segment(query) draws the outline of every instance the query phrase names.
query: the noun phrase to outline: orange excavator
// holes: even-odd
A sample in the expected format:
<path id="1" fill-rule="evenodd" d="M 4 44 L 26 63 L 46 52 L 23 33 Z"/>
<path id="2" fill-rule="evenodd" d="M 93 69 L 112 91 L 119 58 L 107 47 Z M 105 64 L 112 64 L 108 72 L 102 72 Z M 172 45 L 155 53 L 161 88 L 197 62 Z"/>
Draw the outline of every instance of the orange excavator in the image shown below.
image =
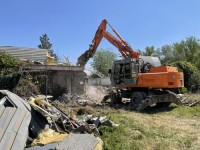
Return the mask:
<path id="1" fill-rule="evenodd" d="M 107 39 L 110 43 L 116 47 L 122 55 L 123 59 L 115 61 L 113 63 L 112 69 L 109 70 L 112 87 L 112 90 L 110 95 L 111 99 L 111 104 L 119 104 L 123 103 L 122 99 L 126 98 L 130 99 L 132 108 L 139 111 L 145 108 L 154 104 L 160 105 L 174 103 L 181 103 L 182 98 L 181 94 L 177 94 L 180 88 L 184 87 L 184 82 L 183 73 L 178 71 L 176 67 L 168 66 L 161 66 L 158 57 L 140 56 L 140 53 L 134 50 L 118 33 L 106 20 L 103 20 L 99 26 L 88 50 L 78 58 L 77 65 L 84 67 L 89 59 L 94 56 L 98 46 L 103 38 Z M 107 25 L 109 25 L 116 36 L 116 38 L 106 30 Z"/>

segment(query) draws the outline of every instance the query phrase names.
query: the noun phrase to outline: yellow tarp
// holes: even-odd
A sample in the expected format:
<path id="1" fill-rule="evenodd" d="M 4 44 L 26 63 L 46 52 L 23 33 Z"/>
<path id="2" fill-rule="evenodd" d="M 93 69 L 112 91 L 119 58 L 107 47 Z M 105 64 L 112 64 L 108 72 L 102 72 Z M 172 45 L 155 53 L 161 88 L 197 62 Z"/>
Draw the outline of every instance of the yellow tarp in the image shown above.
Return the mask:
<path id="1" fill-rule="evenodd" d="M 98 137 L 95 138 L 97 139 L 99 143 L 97 144 L 93 150 L 102 150 L 103 148 L 103 141 Z"/>

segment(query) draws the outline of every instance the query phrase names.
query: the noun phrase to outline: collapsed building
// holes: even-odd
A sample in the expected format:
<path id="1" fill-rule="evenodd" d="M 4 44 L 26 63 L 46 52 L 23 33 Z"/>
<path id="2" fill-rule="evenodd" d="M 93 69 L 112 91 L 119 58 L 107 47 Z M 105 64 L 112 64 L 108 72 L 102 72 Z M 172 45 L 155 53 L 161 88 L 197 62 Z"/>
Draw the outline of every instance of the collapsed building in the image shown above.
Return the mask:
<path id="1" fill-rule="evenodd" d="M 55 63 L 53 59 L 48 53 L 49 52 L 45 49 L 29 48 L 18 47 L 8 46 L 0 46 L 0 51 L 4 51 L 11 54 L 15 57 L 21 60 L 26 61 L 33 62 L 35 63 L 25 65 L 22 67 L 20 71 L 28 73 L 33 72 L 37 74 L 41 74 L 44 75 L 45 79 L 44 81 L 50 92 L 51 90 L 51 94 L 56 95 L 61 95 L 62 93 L 77 94 L 81 94 L 85 93 L 85 88 L 87 79 L 87 75 L 84 71 L 84 68 L 79 66 L 71 66 L 71 65 Z"/>
<path id="2" fill-rule="evenodd" d="M 102 149 L 102 140 L 96 136 L 100 135 L 98 128 L 101 124 L 113 123 L 104 117 L 103 118 L 90 116 L 81 120 L 74 120 L 71 115 L 67 115 L 57 108 L 52 106 L 46 99 L 36 99 L 33 97 L 28 100 L 21 98 L 7 90 L 0 90 L 0 124 L 1 128 L 0 137 L 0 149 L 23 149 L 26 147 L 27 150 L 38 149 L 81 149 L 79 148 L 86 149 Z M 19 69 L 20 74 L 16 73 L 12 75 L 2 76 L 2 80 L 6 79 L 15 79 L 15 74 L 21 76 L 22 73 L 26 75 L 39 75 L 44 76 L 46 87 L 53 94 L 60 95 L 64 93 L 81 95 L 86 92 L 87 75 L 84 71 L 84 67 L 55 63 L 52 57 L 51 58 L 45 49 L 22 48 L 16 47 L 5 46 L 0 48 L 0 51 L 6 52 L 23 61 L 28 62 Z M 92 122 L 92 124 L 87 123 L 87 121 Z M 83 143 L 89 143 L 84 146 Z M 35 104 L 36 101 L 40 103 Z"/>

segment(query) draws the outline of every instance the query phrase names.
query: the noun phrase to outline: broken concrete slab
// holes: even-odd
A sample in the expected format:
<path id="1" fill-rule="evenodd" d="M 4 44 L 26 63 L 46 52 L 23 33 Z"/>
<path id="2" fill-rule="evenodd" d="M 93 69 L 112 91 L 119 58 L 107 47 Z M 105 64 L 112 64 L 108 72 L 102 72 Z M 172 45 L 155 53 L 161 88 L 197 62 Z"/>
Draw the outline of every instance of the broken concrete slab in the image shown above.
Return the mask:
<path id="1" fill-rule="evenodd" d="M 82 148 L 82 149 L 77 149 L 80 150 L 85 150 L 85 144 L 89 144 L 87 143 L 91 144 L 86 147 L 89 148 L 87 147 L 91 148 L 93 147 L 95 148 L 89 150 L 102 150 L 103 148 L 103 142 L 99 137 L 95 137 L 88 134 L 81 134 L 81 136 L 80 136 L 76 134 L 78 137 L 75 139 L 71 138 L 71 140 L 69 141 L 68 139 L 69 143 L 71 141 L 72 141 L 71 144 L 67 143 L 66 142 L 68 137 L 67 137 L 62 141 L 58 143 L 59 142 L 43 145 L 37 146 L 25 148 L 25 150 L 45 150 L 49 149 L 56 150 L 70 150 L 69 147 L 70 146 L 70 148 L 76 148 L 71 146 L 73 146 L 73 144 L 75 144 L 77 148 L 79 147 L 77 146 L 81 146 Z M 88 138 L 89 142 L 83 143 L 82 143 L 83 142 L 87 141 L 86 137 L 87 138 L 90 137 L 89 140 Z M 73 140 L 80 140 L 76 141 L 73 141 Z M 81 143 L 80 143 L 78 142 L 80 141 L 81 141 L 81 142 Z M 85 137 L 84 139 L 82 138 Z M 78 143 L 79 143 L 80 144 L 76 144 Z M 76 150 L 76 149 L 72 149 L 75 150 Z"/>
<path id="2" fill-rule="evenodd" d="M 76 134 L 70 133 L 68 137 L 64 139 L 61 142 L 60 141 L 56 147 L 56 150 L 93 150 L 99 142 L 98 141 L 95 137 L 94 135 L 90 134 Z"/>

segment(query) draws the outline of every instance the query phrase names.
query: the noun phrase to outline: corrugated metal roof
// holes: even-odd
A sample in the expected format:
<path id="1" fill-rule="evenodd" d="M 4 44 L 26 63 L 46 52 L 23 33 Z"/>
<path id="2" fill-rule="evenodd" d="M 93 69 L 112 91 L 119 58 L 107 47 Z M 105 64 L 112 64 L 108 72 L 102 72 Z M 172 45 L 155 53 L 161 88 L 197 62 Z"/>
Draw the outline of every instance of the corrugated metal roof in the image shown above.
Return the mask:
<path id="1" fill-rule="evenodd" d="M 28 128 L 31 118 L 31 112 L 30 114 L 31 109 L 30 105 L 22 99 L 13 93 L 10 92 L 6 90 L 0 90 L 0 94 L 1 93 L 6 96 L 0 100 L 0 148 L 1 150 L 5 149 L 16 150 L 23 150 L 26 144 L 27 139 L 28 135 Z M 6 103 L 5 105 L 3 104 Z M 11 104 L 12 106 L 9 105 Z"/>
<path id="2" fill-rule="evenodd" d="M 13 55 L 15 57 L 21 59 L 26 59 L 32 61 L 39 61 L 45 63 L 46 61 L 46 60 L 48 53 L 46 49 L 29 48 L 20 47 L 6 46 L 0 46 L 0 51 L 4 51 L 9 53 Z"/>

